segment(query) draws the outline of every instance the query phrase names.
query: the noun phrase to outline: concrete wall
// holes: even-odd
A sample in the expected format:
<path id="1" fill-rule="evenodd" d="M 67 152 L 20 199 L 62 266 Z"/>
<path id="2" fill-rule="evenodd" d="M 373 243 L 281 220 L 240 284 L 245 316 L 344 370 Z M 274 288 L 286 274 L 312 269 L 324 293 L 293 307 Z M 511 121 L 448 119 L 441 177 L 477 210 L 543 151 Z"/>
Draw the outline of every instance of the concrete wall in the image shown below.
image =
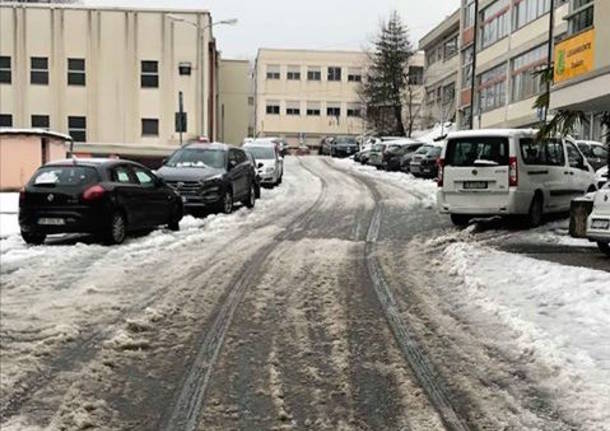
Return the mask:
<path id="1" fill-rule="evenodd" d="M 212 112 L 207 105 L 217 96 L 207 91 L 202 95 L 202 84 L 207 89 L 211 78 L 208 48 L 213 36 L 208 28 L 203 35 L 201 30 L 184 22 L 177 22 L 167 17 L 172 14 L 202 27 L 210 23 L 210 15 L 202 10 L 180 11 L 147 9 L 107 8 L 50 5 L 4 5 L 0 6 L 0 54 L 11 56 L 13 84 L 0 84 L 0 112 L 13 115 L 13 127 L 30 127 L 30 117 L 34 114 L 50 115 L 50 128 L 68 134 L 68 115 L 85 116 L 87 120 L 87 139 L 90 152 L 98 152 L 97 144 L 121 144 L 120 152 L 138 154 L 151 146 L 166 148 L 168 153 L 178 143 L 173 114 L 177 111 L 179 90 L 184 92 L 184 108 L 188 115 L 188 129 L 186 138 L 209 134 Z M 32 56 L 49 57 L 49 86 L 30 84 L 30 60 Z M 140 88 L 140 63 L 143 59 L 159 61 L 159 88 Z M 86 86 L 67 86 L 67 58 L 84 58 L 86 63 Z M 155 118 L 159 120 L 159 137 L 142 137 L 141 118 Z M 178 65 L 182 62 L 191 62 L 191 76 L 179 76 Z"/>
<path id="2" fill-rule="evenodd" d="M 247 60 L 228 60 L 222 59 L 220 66 L 220 79 L 219 84 L 220 108 L 219 117 L 220 121 L 219 140 L 226 143 L 236 145 L 241 145 L 243 141 L 248 135 L 248 130 L 251 118 L 253 116 L 254 104 L 248 105 L 248 98 L 254 96 L 252 92 L 250 62 Z"/>
<path id="3" fill-rule="evenodd" d="M 41 138 L 40 136 L 22 135 L 0 135 L 0 191 L 17 190 L 24 186 L 38 167 L 41 166 L 43 160 Z M 47 153 L 48 161 L 62 159 L 66 157 L 66 148 L 62 140 L 50 138 L 46 138 L 48 147 Z"/>

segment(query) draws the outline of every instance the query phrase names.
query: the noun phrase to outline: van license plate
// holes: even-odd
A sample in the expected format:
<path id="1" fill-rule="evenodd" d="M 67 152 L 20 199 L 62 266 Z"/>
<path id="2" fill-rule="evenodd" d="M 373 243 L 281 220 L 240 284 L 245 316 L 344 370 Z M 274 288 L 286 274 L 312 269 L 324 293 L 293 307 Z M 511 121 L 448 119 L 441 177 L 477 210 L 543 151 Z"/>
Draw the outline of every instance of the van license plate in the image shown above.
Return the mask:
<path id="1" fill-rule="evenodd" d="M 65 220 L 61 218 L 41 218 L 37 221 L 39 225 L 54 226 L 60 226 L 65 225 Z"/>
<path id="2" fill-rule="evenodd" d="M 488 183 L 479 181 L 480 182 L 469 181 L 465 181 L 462 188 L 470 190 L 475 189 L 487 189 L 488 187 Z"/>
<path id="3" fill-rule="evenodd" d="M 606 230 L 610 229 L 610 220 L 598 219 L 594 219 L 591 225 L 592 229 L 601 230 Z"/>

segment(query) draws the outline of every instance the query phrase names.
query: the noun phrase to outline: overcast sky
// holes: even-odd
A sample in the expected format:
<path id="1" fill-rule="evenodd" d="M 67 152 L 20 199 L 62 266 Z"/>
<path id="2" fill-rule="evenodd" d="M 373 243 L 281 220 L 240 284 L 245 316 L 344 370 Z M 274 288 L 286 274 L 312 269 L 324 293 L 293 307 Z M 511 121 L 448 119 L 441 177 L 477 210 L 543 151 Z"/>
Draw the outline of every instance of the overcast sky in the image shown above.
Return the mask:
<path id="1" fill-rule="evenodd" d="M 87 4 L 154 7 L 189 8 L 201 8 L 210 10 L 215 21 L 230 18 L 238 18 L 239 24 L 234 27 L 219 26 L 213 30 L 224 58 L 255 58 L 258 47 L 283 48 L 344 49 L 362 49 L 376 32 L 382 19 L 386 18 L 391 10 L 397 9 L 410 30 L 411 39 L 416 47 L 419 38 L 424 35 L 458 7 L 460 0 L 256 0 L 85 0 Z"/>

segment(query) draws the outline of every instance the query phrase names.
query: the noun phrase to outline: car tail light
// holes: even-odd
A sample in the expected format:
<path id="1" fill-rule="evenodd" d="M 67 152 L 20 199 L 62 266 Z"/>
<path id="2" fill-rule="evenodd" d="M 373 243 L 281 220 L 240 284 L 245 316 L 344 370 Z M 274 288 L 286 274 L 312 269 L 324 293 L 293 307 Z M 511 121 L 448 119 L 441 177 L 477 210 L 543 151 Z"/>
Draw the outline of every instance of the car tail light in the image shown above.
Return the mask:
<path id="1" fill-rule="evenodd" d="M 509 160 L 509 185 L 510 187 L 514 187 L 518 186 L 518 171 L 517 158 L 515 157 L 510 157 Z"/>
<path id="2" fill-rule="evenodd" d="M 83 196 L 83 200 L 88 201 L 93 201 L 98 200 L 102 198 L 106 192 L 106 191 L 102 186 L 98 184 L 90 187 L 84 191 Z"/>
<path id="3" fill-rule="evenodd" d="M 444 183 L 444 167 L 445 163 L 444 159 L 439 157 L 437 160 L 438 170 L 438 178 L 437 183 L 438 181 L 438 187 L 443 187 Z"/>

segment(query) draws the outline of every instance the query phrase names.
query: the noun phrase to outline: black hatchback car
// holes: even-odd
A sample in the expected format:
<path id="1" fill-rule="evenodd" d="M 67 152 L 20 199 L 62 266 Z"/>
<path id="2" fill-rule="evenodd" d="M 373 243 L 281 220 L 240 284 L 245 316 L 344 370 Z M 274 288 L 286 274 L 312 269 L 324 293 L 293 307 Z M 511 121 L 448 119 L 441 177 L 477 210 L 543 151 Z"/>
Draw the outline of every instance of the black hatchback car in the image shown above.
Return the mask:
<path id="1" fill-rule="evenodd" d="M 39 168 L 21 192 L 19 198 L 19 220 L 22 237 L 28 244 L 42 244 L 48 234 L 71 233 L 83 233 L 94 234 L 108 244 L 118 244 L 123 242 L 128 232 L 147 230 L 166 224 L 171 230 L 179 230 L 179 223 L 183 215 L 183 206 L 179 195 L 145 167 L 137 163 L 116 159 L 70 159 L 49 163 Z"/>
<path id="2" fill-rule="evenodd" d="M 168 185 L 175 189 L 181 196 L 185 211 L 197 215 L 211 210 L 228 214 L 232 212 L 235 202 L 242 202 L 246 207 L 251 208 L 255 207 L 257 182 L 255 173 L 250 160 L 243 149 L 219 143 L 210 144 L 189 144 L 175 151 L 158 171 L 157 175 L 164 179 Z"/>

